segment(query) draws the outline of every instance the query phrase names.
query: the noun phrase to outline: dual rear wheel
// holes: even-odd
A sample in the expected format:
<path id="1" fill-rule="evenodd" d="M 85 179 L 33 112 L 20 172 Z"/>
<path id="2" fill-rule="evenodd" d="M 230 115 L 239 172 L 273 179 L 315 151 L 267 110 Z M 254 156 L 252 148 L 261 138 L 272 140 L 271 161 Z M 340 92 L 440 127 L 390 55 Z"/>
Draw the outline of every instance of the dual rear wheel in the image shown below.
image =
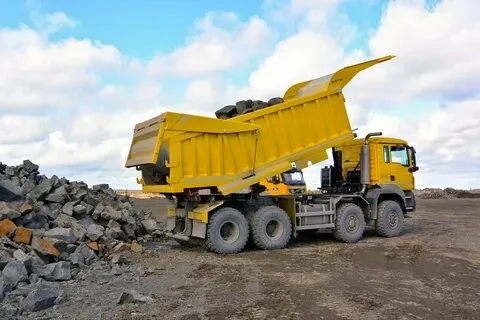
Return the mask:
<path id="1" fill-rule="evenodd" d="M 211 217 L 207 229 L 207 239 L 205 243 L 208 250 L 219 253 L 235 253 L 243 250 L 249 240 L 258 248 L 266 250 L 280 249 L 285 247 L 288 243 L 290 239 L 292 230 L 292 225 L 288 214 L 280 208 L 275 206 L 265 206 L 253 213 L 249 213 L 247 217 L 238 210 L 231 207 L 225 207 L 218 210 Z"/>

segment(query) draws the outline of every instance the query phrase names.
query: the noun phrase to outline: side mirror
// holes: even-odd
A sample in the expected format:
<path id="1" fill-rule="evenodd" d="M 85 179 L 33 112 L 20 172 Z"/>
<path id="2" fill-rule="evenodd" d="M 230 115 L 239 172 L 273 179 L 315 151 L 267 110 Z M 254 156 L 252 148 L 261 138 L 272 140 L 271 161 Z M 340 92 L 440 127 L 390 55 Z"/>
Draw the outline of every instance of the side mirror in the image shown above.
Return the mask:
<path id="1" fill-rule="evenodd" d="M 415 172 L 419 170 L 419 167 L 417 166 L 416 166 L 409 168 L 408 171 L 411 172 Z"/>

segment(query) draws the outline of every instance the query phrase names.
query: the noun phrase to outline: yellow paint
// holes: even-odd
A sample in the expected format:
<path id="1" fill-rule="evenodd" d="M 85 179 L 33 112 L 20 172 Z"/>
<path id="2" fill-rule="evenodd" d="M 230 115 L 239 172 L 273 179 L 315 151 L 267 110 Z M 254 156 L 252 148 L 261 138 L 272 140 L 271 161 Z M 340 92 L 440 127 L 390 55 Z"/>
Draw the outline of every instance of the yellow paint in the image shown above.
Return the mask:
<path id="1" fill-rule="evenodd" d="M 213 203 L 209 203 L 199 204 L 192 212 L 191 210 L 188 214 L 188 218 L 193 220 L 197 220 L 204 223 L 208 223 L 208 218 L 209 212 L 220 206 L 225 202 L 222 201 L 217 201 Z"/>
<path id="2" fill-rule="evenodd" d="M 344 144 L 354 138 L 345 105 L 345 100 L 341 90 L 357 73 L 378 63 L 391 59 L 392 55 L 343 68 L 327 76 L 293 85 L 285 93 L 285 102 L 280 104 L 225 120 L 171 112 L 166 112 L 156 117 L 136 125 L 126 163 L 126 167 L 133 167 L 157 163 L 161 147 L 168 149 L 169 161 L 161 164 L 171 169 L 165 185 L 147 184 L 141 180 L 143 192 L 180 193 L 189 188 L 216 187 L 224 195 L 230 194 L 290 169 L 293 161 L 300 170 L 306 167 L 309 160 L 314 164 L 324 159 L 325 151 L 334 146 Z"/>

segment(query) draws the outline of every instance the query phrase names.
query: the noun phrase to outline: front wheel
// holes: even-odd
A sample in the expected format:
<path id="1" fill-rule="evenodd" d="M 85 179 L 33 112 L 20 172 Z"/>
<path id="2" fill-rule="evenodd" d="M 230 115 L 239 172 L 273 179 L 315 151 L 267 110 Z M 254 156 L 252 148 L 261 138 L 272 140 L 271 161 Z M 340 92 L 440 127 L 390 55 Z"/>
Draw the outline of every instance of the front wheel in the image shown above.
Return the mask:
<path id="1" fill-rule="evenodd" d="M 400 235 L 403 229 L 404 224 L 404 220 L 403 211 L 400 205 L 396 201 L 390 200 L 385 200 L 380 203 L 378 207 L 378 213 L 376 223 L 376 232 L 379 236 L 388 237 L 394 237 Z"/>
<path id="2" fill-rule="evenodd" d="M 365 228 L 365 219 L 361 208 L 357 205 L 353 203 L 345 203 L 340 205 L 337 211 L 334 234 L 335 238 L 340 241 L 350 243 L 359 241 L 363 235 Z"/>
<path id="3" fill-rule="evenodd" d="M 205 243 L 207 250 L 224 254 L 236 253 L 242 250 L 246 245 L 249 235 L 249 228 L 247 220 L 243 214 L 236 209 L 229 207 L 223 207 L 211 215 L 207 229 L 207 238 Z"/>

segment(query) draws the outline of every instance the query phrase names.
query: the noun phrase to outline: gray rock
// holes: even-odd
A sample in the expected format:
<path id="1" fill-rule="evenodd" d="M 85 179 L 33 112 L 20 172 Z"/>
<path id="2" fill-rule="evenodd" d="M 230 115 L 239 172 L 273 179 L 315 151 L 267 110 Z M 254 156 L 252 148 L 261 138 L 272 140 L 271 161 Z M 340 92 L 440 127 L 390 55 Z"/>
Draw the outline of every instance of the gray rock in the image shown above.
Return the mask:
<path id="1" fill-rule="evenodd" d="M 105 232 L 105 228 L 103 226 L 95 224 L 89 224 L 91 225 L 87 228 L 87 232 L 86 234 L 89 239 L 93 241 L 97 241 L 99 239 L 103 236 Z"/>
<path id="2" fill-rule="evenodd" d="M 77 220 L 72 217 L 69 216 L 64 214 L 59 214 L 59 216 L 52 222 L 52 226 L 55 227 L 67 228 L 71 228 L 75 236 L 79 242 L 83 241 L 85 240 L 86 230 Z"/>
<path id="3" fill-rule="evenodd" d="M 42 229 L 40 228 L 46 229 L 48 228 L 49 222 L 48 216 L 44 213 L 44 212 L 41 211 L 37 212 L 31 212 L 16 219 L 15 222 L 16 225 L 21 225 L 31 229 Z"/>
<path id="4" fill-rule="evenodd" d="M 19 187 L 21 187 L 21 183 L 22 185 L 20 178 L 16 176 L 12 177 L 10 178 L 12 179 L 10 179 L 13 184 Z"/>
<path id="5" fill-rule="evenodd" d="M 38 282 L 39 278 L 40 277 L 36 274 L 34 273 L 31 273 L 29 277 L 29 280 L 31 284 L 34 284 Z"/>
<path id="6" fill-rule="evenodd" d="M 121 227 L 123 231 L 127 236 L 128 238 L 133 239 L 137 236 L 135 234 L 135 230 L 134 226 L 133 226 L 129 224 L 124 224 L 126 225 L 122 225 Z"/>
<path id="7" fill-rule="evenodd" d="M 89 226 L 96 223 L 92 218 L 91 216 L 86 216 L 79 220 L 78 219 L 78 223 L 84 227 L 87 230 Z"/>
<path id="8" fill-rule="evenodd" d="M 18 312 L 18 308 L 15 306 L 11 304 L 6 303 L 0 305 L 0 314 L 2 317 L 2 319 L 14 319 Z M 0 298 L 1 301 L 1 296 Z"/>
<path id="9" fill-rule="evenodd" d="M 86 204 L 86 213 L 89 217 L 90 216 L 93 214 L 95 207 L 89 204 Z"/>
<path id="10" fill-rule="evenodd" d="M 43 201 L 45 198 L 50 192 L 53 187 L 53 185 L 54 181 L 50 179 L 45 179 L 29 193 L 30 198 L 34 200 Z"/>
<path id="11" fill-rule="evenodd" d="M 69 202 L 65 204 L 62 209 L 62 213 L 67 215 L 69 216 L 73 216 L 74 202 Z"/>
<path id="12" fill-rule="evenodd" d="M 7 166 L 5 170 L 5 174 L 10 177 L 14 176 L 18 174 L 18 170 L 13 166 Z"/>
<path id="13" fill-rule="evenodd" d="M 40 212 L 44 215 L 48 217 L 49 219 L 53 220 L 57 218 L 60 212 L 60 210 L 59 209 L 53 210 L 50 207 L 50 206 L 44 204 L 40 209 Z M 58 204 L 57 202 L 56 204 Z"/>
<path id="14" fill-rule="evenodd" d="M 14 288 L 11 282 L 7 281 L 3 276 L 0 276 L 0 301 L 1 301 L 5 298 L 7 294 L 13 290 Z"/>
<path id="15" fill-rule="evenodd" d="M 52 228 L 54 229 L 47 230 L 45 233 L 45 237 L 61 240 L 67 243 L 74 243 L 78 240 L 71 228 Z"/>
<path id="16" fill-rule="evenodd" d="M 107 206 L 100 215 L 101 217 L 102 218 L 106 220 L 112 220 L 117 221 L 121 220 L 123 216 L 121 211 L 118 211 L 109 206 Z"/>
<path id="17" fill-rule="evenodd" d="M 125 234 L 121 228 L 121 225 L 117 222 L 113 220 L 110 220 L 107 228 L 105 232 L 105 235 L 111 238 L 124 241 L 127 241 L 128 239 L 127 235 Z"/>
<path id="18" fill-rule="evenodd" d="M 84 198 L 84 202 L 91 205 L 95 207 L 101 200 L 99 196 L 91 194 L 89 194 Z"/>
<path id="19" fill-rule="evenodd" d="M 17 286 L 18 283 L 24 281 L 28 281 L 28 273 L 23 262 L 19 261 L 10 261 L 5 267 L 2 272 L 3 278 L 3 279 L 11 284 L 13 288 Z"/>
<path id="20" fill-rule="evenodd" d="M 28 159 L 23 161 L 23 167 L 28 173 L 32 173 L 33 172 L 38 171 L 39 167 L 38 165 L 33 163 L 29 160 Z"/>
<path id="21" fill-rule="evenodd" d="M 46 280 L 57 281 L 63 281 L 71 279 L 71 275 L 70 262 L 61 261 L 59 262 L 53 263 L 41 266 L 32 266 L 32 273 L 36 274 L 40 277 Z"/>
<path id="22" fill-rule="evenodd" d="M 22 188 L 19 187 L 14 184 L 9 180 L 0 180 L 0 201 L 11 201 L 15 199 L 19 199 L 23 196 L 23 192 Z"/>
<path id="23" fill-rule="evenodd" d="M 39 286 L 30 293 L 22 302 L 22 309 L 25 311 L 38 311 L 46 309 L 52 307 L 59 296 L 59 291 L 58 287 L 46 284 L 42 282 Z"/>
<path id="24" fill-rule="evenodd" d="M 283 98 L 279 97 L 275 97 L 271 98 L 268 102 L 269 107 L 270 106 L 282 103 L 284 102 Z"/>
<path id="25" fill-rule="evenodd" d="M 67 199 L 68 195 L 66 191 L 64 186 L 61 186 L 54 190 L 54 192 L 49 194 L 45 199 L 46 201 L 58 203 L 62 203 Z"/>
<path id="26" fill-rule="evenodd" d="M 21 214 L 19 211 L 15 210 L 9 206 L 8 205 L 6 202 L 1 201 L 0 204 L 0 220 L 7 218 L 11 220 L 13 220 L 21 216 Z"/>
<path id="27" fill-rule="evenodd" d="M 141 222 L 143 226 L 148 233 L 151 233 L 159 229 L 159 228 L 156 221 L 150 218 L 148 219 L 142 220 Z"/>
<path id="28" fill-rule="evenodd" d="M 29 178 L 22 184 L 23 194 L 25 195 L 31 192 L 36 186 L 36 185 L 35 181 Z"/>
<path id="29" fill-rule="evenodd" d="M 32 250 L 31 252 L 27 254 L 23 250 L 19 249 L 17 249 L 13 254 L 14 258 L 24 263 L 27 273 L 31 273 L 32 267 L 34 265 L 38 265 L 40 266 L 45 264 L 45 262 L 37 255 L 35 251 Z"/>
<path id="30" fill-rule="evenodd" d="M 141 294 L 134 290 L 127 290 L 129 291 L 124 291 L 120 296 L 117 301 L 117 304 L 134 303 L 151 303 L 155 300 L 154 299 L 148 296 Z"/>
<path id="31" fill-rule="evenodd" d="M 116 193 L 113 189 L 109 188 L 107 190 L 103 190 L 103 192 L 109 196 L 110 198 L 115 199 L 117 198 L 117 194 Z"/>
<path id="32" fill-rule="evenodd" d="M 88 191 L 84 189 L 79 189 L 73 196 L 74 199 L 79 200 L 83 199 L 86 195 L 87 197 Z"/>
<path id="33" fill-rule="evenodd" d="M 73 211 L 73 216 L 77 218 L 81 218 L 82 217 L 86 214 L 87 210 L 85 206 L 79 204 L 79 205 L 74 206 Z"/>
<path id="34" fill-rule="evenodd" d="M 99 219 L 102 212 L 104 211 L 105 207 L 103 204 L 99 203 L 95 208 L 92 214 L 92 218 L 95 220 L 97 220 Z"/>
<path id="35" fill-rule="evenodd" d="M 97 184 L 92 186 L 92 190 L 96 191 L 105 190 L 109 189 L 109 184 Z"/>
<path id="36" fill-rule="evenodd" d="M 76 248 L 75 252 L 70 255 L 69 260 L 70 261 L 74 264 L 82 264 L 89 265 L 93 263 L 94 261 L 98 260 L 98 258 L 94 251 L 89 248 L 86 244 L 82 243 Z"/>
<path id="37" fill-rule="evenodd" d="M 0 270 L 3 270 L 4 268 L 9 262 L 14 260 L 14 258 L 12 256 L 12 250 L 0 247 Z"/>

